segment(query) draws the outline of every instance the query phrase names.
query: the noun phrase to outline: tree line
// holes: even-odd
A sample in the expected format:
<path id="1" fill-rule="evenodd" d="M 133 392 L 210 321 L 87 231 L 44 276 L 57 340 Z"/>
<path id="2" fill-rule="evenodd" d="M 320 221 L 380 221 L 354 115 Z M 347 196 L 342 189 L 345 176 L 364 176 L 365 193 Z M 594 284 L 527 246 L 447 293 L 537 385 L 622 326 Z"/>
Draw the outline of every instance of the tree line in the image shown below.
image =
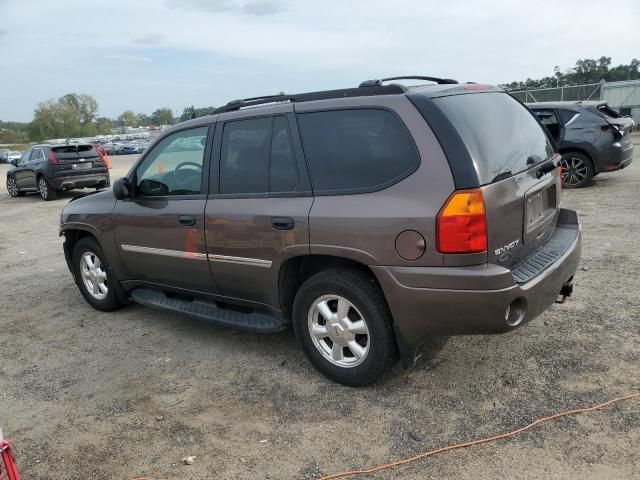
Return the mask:
<path id="1" fill-rule="evenodd" d="M 574 67 L 563 70 L 558 66 L 554 67 L 552 75 L 546 76 L 539 79 L 533 79 L 529 78 L 524 81 L 515 81 L 510 83 L 499 85 L 507 91 L 521 90 L 527 90 L 586 84 L 598 83 L 602 80 L 608 82 L 640 79 L 640 60 L 633 58 L 629 64 L 623 64 L 611 67 L 612 58 L 603 56 L 598 59 L 581 59 L 577 60 Z"/>

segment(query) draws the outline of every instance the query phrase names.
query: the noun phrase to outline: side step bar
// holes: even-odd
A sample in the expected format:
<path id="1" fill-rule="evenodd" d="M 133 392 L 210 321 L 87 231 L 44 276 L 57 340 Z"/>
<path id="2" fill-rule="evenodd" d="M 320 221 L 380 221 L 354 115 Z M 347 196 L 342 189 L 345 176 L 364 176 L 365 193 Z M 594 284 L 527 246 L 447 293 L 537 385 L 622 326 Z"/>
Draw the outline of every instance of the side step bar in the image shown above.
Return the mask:
<path id="1" fill-rule="evenodd" d="M 246 313 L 220 308 L 215 303 L 200 299 L 195 299 L 191 301 L 167 297 L 163 291 L 142 287 L 134 289 L 131 293 L 131 298 L 138 303 L 153 308 L 185 314 L 221 325 L 233 328 L 263 333 L 272 333 L 284 330 L 288 326 L 275 317 L 266 313 Z"/>

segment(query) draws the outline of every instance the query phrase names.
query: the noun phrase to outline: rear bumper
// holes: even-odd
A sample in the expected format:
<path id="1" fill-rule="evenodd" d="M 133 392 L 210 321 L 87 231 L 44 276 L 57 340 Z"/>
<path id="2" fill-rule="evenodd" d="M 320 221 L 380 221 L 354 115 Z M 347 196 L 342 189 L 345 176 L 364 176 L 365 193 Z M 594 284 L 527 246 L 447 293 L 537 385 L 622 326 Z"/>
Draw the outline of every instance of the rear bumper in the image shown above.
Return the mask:
<path id="1" fill-rule="evenodd" d="M 109 186 L 110 182 L 109 173 L 99 173 L 101 174 L 79 175 L 61 177 L 57 177 L 50 180 L 52 188 L 57 190 L 79 188 L 88 187 Z"/>
<path id="2" fill-rule="evenodd" d="M 634 149 L 633 144 L 629 139 L 623 142 L 615 142 L 611 147 L 609 154 L 606 156 L 604 161 L 600 168 L 600 172 L 607 172 L 619 170 L 624 168 L 632 162 Z"/>
<path id="3" fill-rule="evenodd" d="M 581 250 L 581 233 L 577 215 L 574 211 L 562 209 L 556 230 L 562 234 L 562 245 L 557 241 L 553 246 L 560 249 L 556 260 L 545 266 L 540 272 L 523 282 L 516 281 L 516 272 L 497 265 L 489 264 L 466 267 L 372 267 L 384 292 L 392 314 L 398 343 L 406 364 L 412 363 L 417 349 L 428 337 L 438 335 L 477 334 L 503 333 L 514 329 L 538 316 L 556 301 L 564 285 L 572 280 L 579 262 Z"/>

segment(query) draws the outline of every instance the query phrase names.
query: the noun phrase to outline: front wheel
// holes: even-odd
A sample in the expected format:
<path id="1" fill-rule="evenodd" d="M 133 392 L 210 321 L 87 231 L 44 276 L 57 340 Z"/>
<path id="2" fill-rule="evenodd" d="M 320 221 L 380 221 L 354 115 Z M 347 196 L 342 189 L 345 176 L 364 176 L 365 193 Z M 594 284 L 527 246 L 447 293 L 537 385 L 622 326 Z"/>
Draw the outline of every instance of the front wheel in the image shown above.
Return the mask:
<path id="1" fill-rule="evenodd" d="M 590 182 L 594 175 L 594 169 L 591 160 L 581 153 L 573 152 L 567 152 L 562 155 L 561 162 L 563 187 L 572 188 L 581 188 L 585 186 Z"/>
<path id="2" fill-rule="evenodd" d="M 57 197 L 57 192 L 55 189 L 51 188 L 49 184 L 44 176 L 40 176 L 38 180 L 38 190 L 42 199 L 48 201 L 55 200 Z"/>
<path id="3" fill-rule="evenodd" d="M 6 184 L 7 190 L 10 196 L 13 197 L 23 196 L 25 192 L 21 192 L 19 188 L 15 179 L 14 177 L 8 176 L 6 182 Z"/>
<path id="4" fill-rule="evenodd" d="M 316 274 L 304 282 L 296 296 L 293 309 L 293 324 L 296 335 L 307 357 L 318 370 L 333 381 L 354 386 L 361 386 L 375 382 L 394 364 L 397 356 L 390 312 L 382 293 L 372 279 L 356 271 L 347 269 L 331 269 Z"/>
<path id="5" fill-rule="evenodd" d="M 98 243 L 91 238 L 86 237 L 79 240 L 74 248 L 72 258 L 76 282 L 85 300 L 97 310 L 108 311 L 114 310 L 122 305 L 117 295 L 118 282 L 111 270 L 105 255 Z"/>

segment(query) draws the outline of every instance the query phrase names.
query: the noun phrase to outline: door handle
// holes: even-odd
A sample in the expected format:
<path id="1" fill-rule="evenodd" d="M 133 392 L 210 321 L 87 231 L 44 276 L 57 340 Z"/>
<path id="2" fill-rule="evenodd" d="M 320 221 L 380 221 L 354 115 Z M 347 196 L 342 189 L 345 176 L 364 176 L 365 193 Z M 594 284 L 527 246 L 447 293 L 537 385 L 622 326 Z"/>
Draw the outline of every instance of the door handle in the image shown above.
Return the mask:
<path id="1" fill-rule="evenodd" d="M 180 225 L 185 226 L 192 226 L 196 224 L 196 217 L 191 215 L 180 215 L 178 220 Z"/>
<path id="2" fill-rule="evenodd" d="M 295 220 L 290 217 L 272 217 L 272 228 L 278 230 L 292 230 L 295 225 Z"/>

